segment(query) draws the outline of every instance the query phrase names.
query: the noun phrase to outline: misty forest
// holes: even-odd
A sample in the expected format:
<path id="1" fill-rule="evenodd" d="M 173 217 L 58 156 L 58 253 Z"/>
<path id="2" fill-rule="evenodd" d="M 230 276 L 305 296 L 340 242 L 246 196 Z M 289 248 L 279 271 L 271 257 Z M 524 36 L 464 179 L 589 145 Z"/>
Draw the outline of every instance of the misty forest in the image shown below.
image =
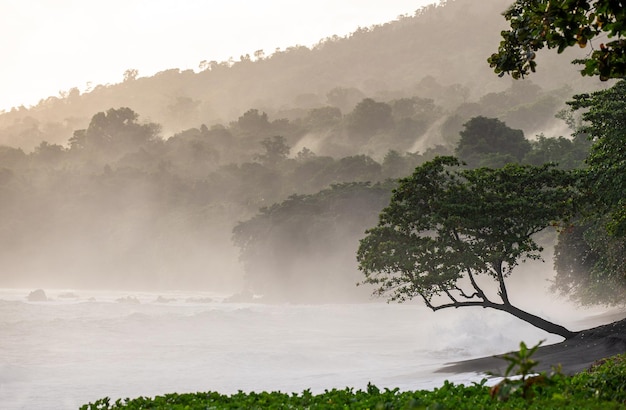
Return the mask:
<path id="1" fill-rule="evenodd" d="M 230 292 L 233 300 L 273 303 L 350 303 L 383 300 L 423 302 L 434 311 L 447 307 L 481 306 L 506 311 L 551 333 L 571 338 L 574 332 L 516 307 L 507 279 L 525 274 L 537 289 L 549 287 L 554 294 L 582 305 L 620 305 L 626 293 L 623 141 L 626 118 L 626 85 L 615 73 L 581 76 L 580 67 L 569 62 L 588 56 L 589 49 L 568 46 L 557 51 L 538 48 L 528 71 L 504 65 L 494 71 L 499 35 L 508 25 L 502 14 L 512 0 L 448 0 L 382 25 L 360 28 L 346 37 L 327 37 L 311 48 L 297 45 L 284 50 L 258 51 L 225 61 L 202 61 L 196 71 L 171 69 L 146 78 L 130 67 L 120 78 L 120 83 L 99 85 L 84 92 L 71 88 L 30 107 L 16 107 L 0 114 L 0 287 L 138 289 L 203 289 Z M 525 261 L 545 261 L 535 270 L 522 270 Z M 549 283 L 545 282 L 537 270 L 554 272 Z"/>

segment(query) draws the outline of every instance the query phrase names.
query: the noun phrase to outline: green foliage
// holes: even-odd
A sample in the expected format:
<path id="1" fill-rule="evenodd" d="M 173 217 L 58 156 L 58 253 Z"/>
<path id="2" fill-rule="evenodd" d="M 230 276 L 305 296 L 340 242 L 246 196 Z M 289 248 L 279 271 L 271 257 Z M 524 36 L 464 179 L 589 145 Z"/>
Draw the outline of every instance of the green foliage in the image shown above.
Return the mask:
<path id="1" fill-rule="evenodd" d="M 389 295 L 389 300 L 401 302 L 419 296 L 432 311 L 449 307 L 477 306 L 494 308 L 508 312 L 542 329 L 569 337 L 572 332 L 519 310 L 510 304 L 505 280 L 520 262 L 527 259 L 540 259 L 542 248 L 532 236 L 555 222 L 566 219 L 572 212 L 572 175 L 550 166 L 535 167 L 511 164 L 499 169 L 459 169 L 460 162 L 452 157 L 439 157 L 416 168 L 412 176 L 400 180 L 399 185 L 393 192 L 390 204 L 381 212 L 378 225 L 366 231 L 367 236 L 361 240 L 357 255 L 360 270 L 365 274 L 364 283 L 376 286 L 375 295 Z M 491 301 L 476 280 L 480 276 L 485 276 L 496 282 L 501 303 Z"/>
<path id="2" fill-rule="evenodd" d="M 626 81 L 620 81 L 611 88 L 589 94 L 575 95 L 573 101 L 567 103 L 575 110 L 586 109 L 582 116 L 584 123 L 580 131 L 592 139 L 593 143 L 589 156 L 586 161 L 588 168 L 588 172 L 584 181 L 586 198 L 589 210 L 596 215 L 609 214 L 608 232 L 618 236 L 626 235 L 626 200 L 624 196 L 626 189 L 626 151 L 624 147 L 626 143 Z"/>
<path id="3" fill-rule="evenodd" d="M 212 392 L 189 394 L 172 394 L 156 397 L 152 399 L 142 397 L 135 399 L 117 400 L 114 404 L 108 397 L 82 406 L 80 410 L 102 410 L 125 409 L 131 410 L 150 409 L 194 410 L 199 409 L 320 409 L 376 409 L 473 409 L 487 406 L 491 403 L 487 388 L 481 384 L 471 386 L 455 385 L 446 381 L 442 386 L 432 391 L 410 391 L 402 392 L 397 389 L 381 389 L 369 383 L 366 390 L 355 390 L 351 388 L 327 390 L 323 393 L 316 395 L 307 390 L 299 394 L 294 393 L 290 395 L 281 392 L 239 393 L 228 396 Z"/>
<path id="4" fill-rule="evenodd" d="M 326 390 L 318 395 L 307 389 L 300 393 L 264 392 L 239 392 L 231 395 L 209 392 L 188 393 L 182 394 L 173 393 L 151 398 L 143 397 L 112 400 L 106 397 L 81 406 L 79 410 L 149 410 L 264 409 L 347 409 L 361 410 L 388 409 L 455 410 L 494 409 L 532 409 L 539 410 L 562 409 L 584 409 L 597 410 L 626 409 L 626 356 L 620 355 L 603 360 L 588 370 L 570 377 L 561 374 L 530 376 L 535 362 L 531 358 L 539 345 L 529 348 L 522 343 L 520 352 L 511 354 L 510 359 L 524 368 L 516 373 L 527 375 L 524 382 L 507 378 L 504 382 L 491 388 L 485 385 L 486 379 L 468 386 L 445 381 L 441 386 L 432 390 L 401 391 L 397 389 L 381 388 L 368 383 L 366 390 L 349 388 Z"/>
<path id="5" fill-rule="evenodd" d="M 574 61 L 585 66 L 580 73 L 589 76 L 598 76 L 602 80 L 613 78 L 623 78 L 626 74 L 626 41 L 621 37 L 625 30 L 626 10 L 621 3 L 610 0 L 517 0 L 503 15 L 510 24 L 510 29 L 501 32 L 502 39 L 497 52 L 491 55 L 488 60 L 495 72 L 501 75 L 508 73 L 515 79 L 523 77 L 536 70 L 535 56 L 537 51 L 545 47 L 562 52 L 567 48 L 577 45 L 583 48 L 596 39 L 606 36 L 606 40 L 594 47 L 587 58 Z"/>
<path id="6" fill-rule="evenodd" d="M 502 381 L 491 390 L 491 394 L 499 400 L 508 400 L 519 391 L 523 399 L 530 399 L 532 396 L 531 392 L 537 385 L 546 383 L 546 375 L 532 376 L 535 374 L 534 369 L 538 364 L 532 357 L 542 343 L 542 341 L 529 349 L 524 342 L 520 342 L 520 350 L 502 356 L 501 358 L 509 363 L 504 375 L 504 380 Z M 514 375 L 520 377 L 511 378 Z"/>
<path id="7" fill-rule="evenodd" d="M 582 394 L 587 394 L 591 395 L 599 400 L 626 403 L 626 354 L 619 355 L 604 359 L 596 363 L 589 369 L 574 376 L 571 381 L 571 388 L 578 391 Z"/>
<path id="8" fill-rule="evenodd" d="M 531 146 L 531 150 L 524 156 L 523 162 L 532 165 L 539 166 L 548 163 L 555 163 L 559 168 L 566 169 L 573 169 L 582 168 L 589 151 L 590 143 L 588 139 L 582 134 L 578 134 L 573 138 L 567 138 L 563 137 L 551 138 L 540 135 L 534 140 L 530 142 Z"/>
<path id="9" fill-rule="evenodd" d="M 590 304 L 597 299 L 597 285 L 593 286 L 597 281 L 592 278 L 591 272 L 598 260 L 599 254 L 593 251 L 585 239 L 584 234 L 589 227 L 578 221 L 560 232 L 554 253 L 554 265 L 556 273 L 551 286 L 551 290 L 570 297 L 570 299 L 583 305 Z M 606 294 L 602 296 L 603 301 L 612 300 Z"/>
<path id="10" fill-rule="evenodd" d="M 533 370 L 539 362 L 531 358 L 543 342 L 541 341 L 529 349 L 524 342 L 520 342 L 520 350 L 515 352 L 504 355 L 502 358 L 508 362 L 509 364 L 505 372 L 505 378 L 514 374 L 521 376 L 521 380 L 525 381 L 528 376 L 534 373 Z M 516 373 L 512 373 L 514 369 Z"/>
<path id="11" fill-rule="evenodd" d="M 455 290 L 456 282 L 467 270 L 478 273 L 487 273 L 493 277 L 508 276 L 521 258 L 537 259 L 541 248 L 530 238 L 533 234 L 542 230 L 554 220 L 565 217 L 569 211 L 571 193 L 560 185 L 568 180 L 567 174 L 547 166 L 537 167 L 510 165 L 501 169 L 483 169 L 450 171 L 445 168 L 459 166 L 459 162 L 451 157 L 440 157 L 417 168 L 412 176 L 400 180 L 400 184 L 394 191 L 390 205 L 381 212 L 379 225 L 367 231 L 368 236 L 361 242 L 358 259 L 367 278 L 366 282 L 380 285 L 378 293 L 392 292 L 392 299 L 402 300 L 420 295 L 427 299 L 445 290 Z"/>
<path id="12" fill-rule="evenodd" d="M 575 220 L 573 225 L 559 233 L 558 242 L 555 248 L 554 264 L 556 272 L 551 288 L 562 295 L 581 305 L 622 305 L 626 294 L 626 284 L 622 273 L 626 271 L 626 260 L 624 256 L 626 249 L 626 238 L 622 237 L 617 238 L 608 234 L 605 228 L 606 220 L 601 218 L 585 222 L 580 219 Z"/>
<path id="13" fill-rule="evenodd" d="M 626 286 L 624 279 L 626 264 L 624 253 L 626 246 L 626 201 L 623 196 L 626 189 L 626 111 L 626 81 L 620 81 L 611 88 L 589 94 L 576 95 L 568 104 L 575 110 L 581 110 L 583 123 L 577 130 L 577 138 L 588 138 L 591 142 L 590 152 L 586 160 L 586 168 L 580 172 L 578 184 L 581 192 L 577 205 L 580 215 L 573 226 L 560 234 L 555 256 L 556 275 L 553 288 L 582 304 L 600 304 L 611 305 L 623 303 Z"/>

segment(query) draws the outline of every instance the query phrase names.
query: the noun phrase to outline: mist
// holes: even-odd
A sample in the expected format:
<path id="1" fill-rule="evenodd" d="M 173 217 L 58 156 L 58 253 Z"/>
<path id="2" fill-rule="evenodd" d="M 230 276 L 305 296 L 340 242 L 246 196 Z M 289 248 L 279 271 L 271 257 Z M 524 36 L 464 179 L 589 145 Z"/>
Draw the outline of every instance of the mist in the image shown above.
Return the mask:
<path id="1" fill-rule="evenodd" d="M 461 309 L 433 312 L 415 300 L 399 306 L 374 297 L 357 265 L 356 252 L 367 229 L 374 227 L 398 180 L 437 155 L 455 155 L 466 123 L 479 116 L 505 123 L 514 132 L 521 130 L 528 153 L 518 161 L 536 166 L 553 160 L 565 169 L 580 167 L 589 146 L 571 137 L 566 122 L 555 117 L 574 93 L 607 86 L 581 77 L 569 63 L 581 51 L 538 55 L 540 73 L 521 83 L 497 77 L 484 61 L 497 46 L 507 0 L 480 2 L 457 0 L 429 6 L 390 22 L 323 39 L 311 47 L 296 45 L 277 52 L 205 63 L 199 71 L 171 69 L 147 77 L 129 76 L 119 83 L 98 85 L 87 91 L 73 90 L 0 114 L 0 313 L 5 331 L 1 339 L 0 400 L 16 408 L 44 406 L 52 399 L 62 408 L 109 396 L 120 397 L 214 390 L 222 392 L 363 387 L 370 381 L 392 388 L 436 387 L 444 378 L 475 382 L 476 374 L 439 375 L 435 372 L 446 363 L 513 350 L 522 341 L 555 343 L 561 340 L 507 314 L 486 309 Z M 512 304 L 575 330 L 609 321 L 616 312 L 606 307 L 582 308 L 552 292 L 554 232 L 542 233 L 543 259 L 518 265 L 507 282 Z M 472 157 L 477 166 L 497 166 L 512 153 L 495 150 Z M 556 154 L 540 144 L 539 134 L 549 140 L 562 136 L 571 145 Z M 27 299 L 36 288 L 46 292 L 42 300 Z M 489 295 L 498 292 L 485 278 L 480 278 Z"/>

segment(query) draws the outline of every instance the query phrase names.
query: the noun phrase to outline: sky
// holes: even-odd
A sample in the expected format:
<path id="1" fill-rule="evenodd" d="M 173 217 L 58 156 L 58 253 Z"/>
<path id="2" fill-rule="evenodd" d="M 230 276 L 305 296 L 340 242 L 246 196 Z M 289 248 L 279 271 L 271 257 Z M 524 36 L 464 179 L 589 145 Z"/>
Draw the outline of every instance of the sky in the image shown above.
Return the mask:
<path id="1" fill-rule="evenodd" d="M 296 45 L 311 46 L 332 35 L 345 36 L 362 27 L 389 22 L 403 15 L 412 15 L 423 6 L 439 2 L 434 0 L 145 0 L 0 0 L 0 111 L 23 105 L 29 107 L 44 99 L 75 87 L 83 92 L 100 84 L 114 84 L 122 81 L 124 72 L 129 69 L 138 70 L 138 77 L 149 76 L 161 71 L 174 68 L 198 70 L 201 61 L 225 61 L 262 50 L 268 55 L 278 48 L 283 49 Z"/>

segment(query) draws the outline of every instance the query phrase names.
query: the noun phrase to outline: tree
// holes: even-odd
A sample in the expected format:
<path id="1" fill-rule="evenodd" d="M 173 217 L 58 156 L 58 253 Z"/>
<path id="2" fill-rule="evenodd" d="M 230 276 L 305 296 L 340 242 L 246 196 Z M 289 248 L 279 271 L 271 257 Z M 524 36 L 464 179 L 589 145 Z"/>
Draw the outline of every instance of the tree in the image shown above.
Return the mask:
<path id="1" fill-rule="evenodd" d="M 265 112 L 259 113 L 259 109 L 250 109 L 237 119 L 237 124 L 242 131 L 247 133 L 256 134 L 261 134 L 268 129 L 270 125 L 267 114 Z"/>
<path id="2" fill-rule="evenodd" d="M 271 138 L 265 138 L 260 143 L 266 151 L 262 154 L 257 155 L 257 159 L 261 161 L 264 165 L 275 165 L 280 162 L 284 160 L 288 157 L 290 151 L 290 147 L 286 143 L 285 137 L 279 136 L 275 136 Z"/>
<path id="3" fill-rule="evenodd" d="M 563 169 L 574 169 L 583 167 L 585 158 L 589 151 L 589 142 L 583 135 L 578 135 L 571 139 L 563 137 L 551 138 L 546 137 L 541 133 L 531 144 L 532 149 L 524 158 L 524 163 L 538 166 L 547 163 L 554 163 Z"/>
<path id="4" fill-rule="evenodd" d="M 361 300 L 367 299 L 367 293 L 353 286 L 360 276 L 353 257 L 358 239 L 367 225 L 375 223 L 377 215 L 389 199 L 391 184 L 348 183 L 335 185 L 311 195 L 293 195 L 281 202 L 260 209 L 257 215 L 236 225 L 233 230 L 233 243 L 240 248 L 240 258 L 244 266 L 247 284 L 253 292 L 262 294 L 267 299 L 287 300 L 292 302 L 331 301 L 349 301 L 357 297 Z"/>
<path id="5" fill-rule="evenodd" d="M 575 110 L 583 109 L 587 110 L 581 115 L 584 123 L 579 132 L 584 134 L 593 141 L 589 155 L 586 160 L 587 172 L 584 177 L 584 184 L 586 188 L 585 201 L 593 214 L 601 217 L 608 213 L 608 221 L 607 228 L 610 234 L 621 236 L 626 236 L 626 200 L 623 195 L 626 188 L 626 125 L 626 81 L 622 80 L 609 89 L 575 96 L 573 100 L 567 103 Z"/>
<path id="6" fill-rule="evenodd" d="M 136 80 L 136 79 L 138 75 L 138 70 L 136 69 L 128 69 L 124 72 L 123 76 L 124 78 L 124 82 L 126 82 Z"/>
<path id="7" fill-rule="evenodd" d="M 39 146 L 36 147 L 30 157 L 32 157 L 42 165 L 53 166 L 59 163 L 63 158 L 66 152 L 66 151 L 61 145 L 55 144 L 50 144 L 46 141 L 42 141 Z"/>
<path id="8" fill-rule="evenodd" d="M 330 170 L 334 173 L 335 182 L 367 182 L 376 181 L 380 179 L 381 170 L 382 166 L 370 157 L 365 155 L 355 155 L 342 158 L 336 162 L 334 167 Z"/>
<path id="9" fill-rule="evenodd" d="M 382 164 L 382 171 L 383 177 L 388 178 L 398 178 L 401 176 L 406 175 L 406 166 L 404 158 L 400 154 L 400 153 L 394 150 L 389 150 L 384 157 Z"/>
<path id="10" fill-rule="evenodd" d="M 594 221 L 577 220 L 571 226 L 559 233 L 558 243 L 555 247 L 554 263 L 556 274 L 552 283 L 551 289 L 581 305 L 595 305 L 599 304 L 607 306 L 623 304 L 626 293 L 626 283 L 623 278 L 626 270 L 626 260 L 623 256 L 626 249 L 626 238 L 617 238 L 609 236 L 604 226 L 604 220 L 599 219 Z"/>
<path id="11" fill-rule="evenodd" d="M 521 78 L 536 70 L 535 56 L 537 51 L 545 47 L 552 49 L 556 48 L 559 53 L 575 45 L 582 47 L 591 44 L 592 50 L 588 58 L 573 61 L 583 65 L 582 75 L 597 76 L 604 81 L 613 78 L 623 78 L 626 74 L 626 41 L 621 37 L 626 29 L 626 9 L 621 1 L 610 0 L 516 0 L 504 14 L 505 19 L 510 22 L 510 30 L 501 31 L 502 38 L 497 53 L 492 54 L 488 59 L 490 65 L 500 76 L 509 73 L 516 79 Z M 603 41 L 594 47 L 593 40 Z"/>
<path id="12" fill-rule="evenodd" d="M 193 122 L 197 115 L 198 109 L 201 105 L 201 101 L 195 100 L 189 97 L 179 96 L 171 103 L 166 106 L 168 118 L 178 127 L 181 128 Z"/>
<path id="13" fill-rule="evenodd" d="M 153 123 L 142 124 L 138 122 L 138 114 L 128 107 L 122 107 L 118 109 L 110 109 L 105 112 L 99 112 L 93 116 L 87 129 L 75 131 L 73 136 L 69 141 L 72 150 L 82 150 L 86 149 L 94 151 L 98 154 L 108 155 L 113 157 L 135 151 L 145 144 L 155 141 L 160 131 L 160 125 Z"/>
<path id="14" fill-rule="evenodd" d="M 456 155 L 471 166 L 497 165 L 500 166 L 510 162 L 520 162 L 531 149 L 530 143 L 524 136 L 523 131 L 510 128 L 503 122 L 495 118 L 488 118 L 480 116 L 471 119 L 464 125 L 464 129 L 460 133 L 461 138 L 456 147 Z M 494 163 L 494 155 L 505 159 L 497 164 Z M 492 164 L 483 163 L 488 160 Z"/>
<path id="15" fill-rule="evenodd" d="M 325 107 L 315 108 L 310 110 L 307 116 L 303 120 L 307 127 L 313 130 L 329 129 L 341 122 L 342 116 L 340 108 L 327 106 Z"/>
<path id="16" fill-rule="evenodd" d="M 351 135 L 357 136 L 359 140 L 366 140 L 379 131 L 389 129 L 393 124 L 392 108 L 387 104 L 383 102 L 377 102 L 370 98 L 366 98 L 357 104 L 353 111 L 348 115 L 347 128 Z"/>
<path id="17" fill-rule="evenodd" d="M 399 185 L 394 191 L 389 205 L 381 212 L 378 225 L 366 231 L 366 237 L 361 240 L 357 255 L 360 270 L 365 274 L 364 284 L 376 285 L 375 295 L 389 294 L 390 301 L 404 301 L 418 296 L 433 312 L 445 308 L 474 307 L 491 308 L 509 313 L 545 331 L 569 338 L 575 334 L 567 329 L 514 306 L 509 299 L 506 281 L 520 261 L 541 259 L 542 247 L 534 240 L 534 235 L 557 221 L 567 217 L 571 212 L 571 174 L 547 165 L 536 167 L 511 164 L 499 169 L 450 169 L 461 165 L 455 157 L 438 157 L 417 168 L 412 176 L 400 180 Z M 495 282 L 498 301 L 492 300 L 491 291 L 484 286 L 485 277 Z"/>
<path id="18" fill-rule="evenodd" d="M 15 148 L 3 145 L 0 145 L 0 163 L 2 168 L 15 169 L 25 167 L 27 162 L 27 156 L 21 148 Z"/>
<path id="19" fill-rule="evenodd" d="M 576 131 L 578 138 L 587 137 L 592 143 L 586 162 L 586 167 L 580 172 L 579 185 L 582 193 L 578 206 L 581 215 L 574 221 L 573 226 L 560 234 L 555 254 L 555 268 L 557 273 L 554 280 L 553 289 L 581 304 L 597 304 L 614 305 L 623 303 L 626 292 L 625 274 L 626 270 L 626 201 L 623 196 L 626 186 L 626 153 L 624 149 L 626 142 L 626 81 L 621 80 L 610 89 L 575 96 L 568 104 L 575 110 L 585 110 L 582 115 L 583 123 Z"/>

